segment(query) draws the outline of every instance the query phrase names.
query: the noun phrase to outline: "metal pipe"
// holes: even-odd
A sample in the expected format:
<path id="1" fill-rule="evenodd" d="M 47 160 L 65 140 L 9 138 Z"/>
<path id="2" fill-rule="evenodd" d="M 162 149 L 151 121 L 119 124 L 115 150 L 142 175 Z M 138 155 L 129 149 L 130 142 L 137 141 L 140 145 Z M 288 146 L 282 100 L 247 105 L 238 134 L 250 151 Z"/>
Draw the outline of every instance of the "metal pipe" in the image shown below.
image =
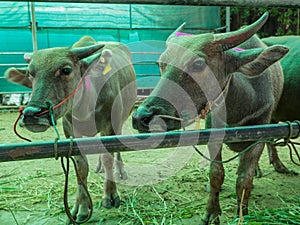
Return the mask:
<path id="1" fill-rule="evenodd" d="M 34 2 L 30 2 L 30 6 L 31 20 L 31 25 L 32 37 L 33 51 L 34 51 L 38 50 L 37 43 L 37 37 L 36 33 L 37 29 L 36 24 L 35 13 L 35 9 Z"/>
<path id="2" fill-rule="evenodd" d="M 11 63 L 7 64 L 0 64 L 0 68 L 2 66 L 9 67 L 14 66 L 12 67 L 16 66 L 20 66 L 24 67 L 28 66 L 28 64 L 24 64 L 14 63 Z"/>
<path id="3" fill-rule="evenodd" d="M 23 55 L 27 52 L 0 52 L 0 55 Z"/>
<path id="4" fill-rule="evenodd" d="M 244 1 L 238 0 L 130 0 L 124 1 L 126 0 L 34 0 L 37 2 L 68 2 L 77 3 L 75 2 L 82 3 L 100 3 L 123 4 L 149 4 L 172 5 L 195 5 L 200 6 L 198 5 L 205 6 L 226 6 L 247 7 L 282 7 L 295 8 L 300 7 L 300 0 L 265 0 L 261 1 L 255 0 L 242 0 Z M 1 1 L 6 1 L 8 0 L 0 0 Z M 10 0 L 9 1 L 14 1 Z"/>
<path id="5" fill-rule="evenodd" d="M 209 142 L 222 143 L 232 143 L 248 141 L 267 140 L 280 139 L 289 137 L 294 138 L 298 137 L 300 132 L 299 123 L 294 123 L 289 124 L 274 124 L 228 128 L 209 129 L 188 131 L 178 131 L 162 133 L 150 133 L 134 135 L 128 135 L 106 136 L 99 137 L 74 139 L 71 155 L 86 154 L 95 154 L 120 151 L 120 152 L 162 148 L 178 147 L 196 145 L 203 145 Z M 55 153 L 54 152 L 55 141 L 44 141 L 40 142 L 17 143 L 9 144 L 0 144 L 0 162 L 5 162 L 9 161 L 48 158 L 54 157 Z M 67 156 L 70 150 L 70 139 L 56 141 L 57 149 L 57 156 Z"/>
<path id="6" fill-rule="evenodd" d="M 231 30 L 230 25 L 230 7 L 226 7 L 226 32 L 230 32 L 230 28 Z"/>
<path id="7" fill-rule="evenodd" d="M 30 91 L 25 91 L 11 92 L 4 92 L 0 91 L 0 94 L 5 94 L 3 95 L 8 94 L 26 94 L 31 93 L 31 89 Z"/>

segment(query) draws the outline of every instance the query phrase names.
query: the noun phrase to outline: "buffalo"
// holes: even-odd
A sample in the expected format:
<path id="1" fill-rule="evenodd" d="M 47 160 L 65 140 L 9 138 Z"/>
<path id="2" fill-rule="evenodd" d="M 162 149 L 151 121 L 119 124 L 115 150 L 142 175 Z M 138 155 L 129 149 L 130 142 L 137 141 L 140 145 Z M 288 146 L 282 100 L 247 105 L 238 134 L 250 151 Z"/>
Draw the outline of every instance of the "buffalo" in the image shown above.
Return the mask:
<path id="1" fill-rule="evenodd" d="M 278 104 L 272 116 L 271 123 L 277 123 L 283 121 L 290 121 L 299 120 L 300 110 L 298 104 L 300 96 L 299 90 L 300 78 L 298 75 L 300 70 L 299 64 L 297 60 L 300 54 L 299 46 L 300 40 L 299 36 L 294 36 L 285 36 L 271 37 L 263 38 L 262 41 L 268 46 L 272 46 L 278 44 L 284 45 L 290 49 L 286 57 L 280 60 L 284 76 L 284 84 L 282 93 Z M 278 160 L 277 152 L 274 145 L 268 144 L 267 146 L 269 151 L 270 161 L 275 167 L 276 171 L 284 173 L 290 173 L 297 176 L 298 172 L 290 171 Z"/>
<path id="2" fill-rule="evenodd" d="M 167 131 L 181 128 L 197 117 L 206 118 L 206 128 L 213 128 L 265 124 L 270 123 L 273 114 L 279 101 L 283 87 L 283 74 L 281 66 L 277 61 L 286 55 L 289 49 L 283 45 L 273 45 L 268 47 L 257 37 L 256 33 L 264 24 L 268 17 L 267 11 L 259 20 L 236 31 L 218 34 L 209 33 L 196 35 L 190 35 L 182 33 L 183 25 L 167 38 L 166 49 L 162 54 L 159 60 L 159 64 L 162 76 L 152 93 L 136 110 L 132 116 L 133 127 L 141 132 L 160 131 Z M 237 173 L 236 188 L 238 209 L 238 213 L 248 214 L 248 203 L 256 167 L 264 147 L 263 143 L 250 147 L 253 142 L 229 143 L 229 148 L 237 153 L 248 147 L 252 148 L 240 155 Z M 222 162 L 222 143 L 209 142 L 208 147 L 211 161 L 209 174 L 210 182 L 210 192 L 205 215 L 199 224 L 220 223 L 221 208 L 219 201 L 219 195 L 224 179 L 224 170 Z"/>
<path id="3" fill-rule="evenodd" d="M 300 37 L 290 35 L 292 36 L 283 36 L 262 38 L 262 41 L 268 46 L 272 46 L 278 44 L 284 45 L 290 49 L 288 53 L 284 58 L 280 60 L 284 76 L 284 84 L 282 93 L 278 104 L 272 116 L 271 123 L 277 123 L 283 121 L 290 121 L 299 120 L 300 110 L 299 104 L 300 94 L 299 90 L 300 86 L 300 78 L 299 76 L 300 66 L 297 59 L 299 58 L 300 52 L 299 45 L 300 41 Z M 297 172 L 288 170 L 278 159 L 277 153 L 273 145 L 268 144 L 267 146 L 269 151 L 270 161 L 275 167 L 276 171 L 284 173 L 289 173 L 293 175 L 297 175 Z"/>
<path id="4" fill-rule="evenodd" d="M 271 46 L 278 44 L 287 46 L 290 50 L 287 55 L 287 56 L 283 58 L 280 62 L 284 75 L 284 86 L 282 94 L 280 100 L 276 109 L 272 117 L 273 122 L 285 121 L 290 120 L 288 121 L 299 120 L 300 110 L 299 104 L 300 94 L 299 90 L 300 88 L 300 77 L 299 75 L 300 67 L 298 59 L 300 55 L 299 42 L 300 44 L 300 36 L 281 36 L 279 37 L 273 37 L 263 38 L 262 40 L 266 45 Z"/>
<path id="5" fill-rule="evenodd" d="M 84 36 L 71 47 L 61 47 L 39 50 L 24 55 L 25 60 L 29 63 L 28 67 L 19 69 L 9 68 L 6 72 L 7 80 L 32 88 L 32 93 L 30 101 L 23 111 L 19 125 L 33 132 L 43 132 L 53 125 L 51 117 L 47 111 L 52 106 L 55 120 L 62 117 L 64 133 L 67 138 L 73 137 L 94 136 L 98 133 L 102 135 L 110 135 L 121 134 L 122 125 L 129 115 L 136 100 L 136 93 L 135 72 L 131 61 L 129 48 L 118 42 L 98 43 L 92 37 Z M 120 155 L 118 153 L 116 161 L 111 153 L 104 153 L 99 156 L 105 172 L 104 189 L 102 203 L 105 208 L 119 207 L 120 200 L 114 178 L 113 165 L 115 165 L 115 172 L 119 178 L 127 178 Z M 76 203 L 71 211 L 72 218 L 78 223 L 85 221 L 90 212 L 88 199 L 84 186 L 86 187 L 89 167 L 83 151 L 81 155 L 74 157 L 78 168 Z M 71 98 L 58 107 L 53 107 L 68 99 Z"/>

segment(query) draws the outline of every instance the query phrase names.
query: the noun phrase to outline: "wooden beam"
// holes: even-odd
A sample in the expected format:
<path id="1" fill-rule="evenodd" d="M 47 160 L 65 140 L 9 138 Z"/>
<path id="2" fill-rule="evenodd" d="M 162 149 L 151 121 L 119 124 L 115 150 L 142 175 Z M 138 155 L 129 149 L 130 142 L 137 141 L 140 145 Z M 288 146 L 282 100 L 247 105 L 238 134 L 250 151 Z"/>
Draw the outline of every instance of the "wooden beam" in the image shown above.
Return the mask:
<path id="1" fill-rule="evenodd" d="M 296 8 L 300 7 L 300 0 L 38 0 L 35 2 L 55 2 L 90 3 L 100 3 L 123 4 L 146 4 L 169 5 L 179 5 L 210 6 L 226 6 L 249 7 L 279 7 Z M 18 0 L 21 2 L 25 2 L 26 1 Z"/>

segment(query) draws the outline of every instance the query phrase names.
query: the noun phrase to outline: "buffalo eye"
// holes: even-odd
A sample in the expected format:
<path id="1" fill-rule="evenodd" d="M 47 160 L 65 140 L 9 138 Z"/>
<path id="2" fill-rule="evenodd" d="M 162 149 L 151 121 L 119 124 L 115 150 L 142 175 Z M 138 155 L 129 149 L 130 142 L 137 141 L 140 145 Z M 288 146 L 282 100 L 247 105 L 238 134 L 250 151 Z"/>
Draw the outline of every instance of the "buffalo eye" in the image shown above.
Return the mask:
<path id="1" fill-rule="evenodd" d="M 205 66 L 206 65 L 204 61 L 199 60 L 197 61 L 196 61 L 192 64 L 191 69 L 192 72 L 202 72 L 200 71 L 204 70 Z"/>
<path id="2" fill-rule="evenodd" d="M 62 68 L 60 72 L 61 75 L 65 75 L 66 76 L 71 74 L 72 70 L 73 69 L 69 66 L 65 66 L 67 67 Z"/>

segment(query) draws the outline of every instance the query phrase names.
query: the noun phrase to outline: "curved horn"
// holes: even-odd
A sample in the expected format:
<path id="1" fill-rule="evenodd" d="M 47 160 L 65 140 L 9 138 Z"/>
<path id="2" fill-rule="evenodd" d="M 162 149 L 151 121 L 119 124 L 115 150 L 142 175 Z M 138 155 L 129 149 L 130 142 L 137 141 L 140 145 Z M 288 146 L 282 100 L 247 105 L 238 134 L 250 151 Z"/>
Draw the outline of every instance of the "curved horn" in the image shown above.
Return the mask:
<path id="1" fill-rule="evenodd" d="M 99 50 L 105 46 L 104 44 L 94 44 L 96 45 L 92 45 L 84 47 L 80 47 L 74 48 L 70 50 L 71 52 L 72 53 L 78 57 L 78 59 L 82 59 L 87 57 Z"/>
<path id="2" fill-rule="evenodd" d="M 217 44 L 220 48 L 221 50 L 225 51 L 234 47 L 240 44 L 245 41 L 251 37 L 264 25 L 268 18 L 269 13 L 265 12 L 257 21 L 241 29 L 236 31 L 219 34 L 215 34 L 214 37 L 214 44 Z"/>
<path id="3" fill-rule="evenodd" d="M 181 32 L 185 26 L 187 24 L 185 22 L 179 26 L 168 38 L 167 41 L 168 42 L 175 37 L 176 37 L 176 33 L 179 32 Z"/>

